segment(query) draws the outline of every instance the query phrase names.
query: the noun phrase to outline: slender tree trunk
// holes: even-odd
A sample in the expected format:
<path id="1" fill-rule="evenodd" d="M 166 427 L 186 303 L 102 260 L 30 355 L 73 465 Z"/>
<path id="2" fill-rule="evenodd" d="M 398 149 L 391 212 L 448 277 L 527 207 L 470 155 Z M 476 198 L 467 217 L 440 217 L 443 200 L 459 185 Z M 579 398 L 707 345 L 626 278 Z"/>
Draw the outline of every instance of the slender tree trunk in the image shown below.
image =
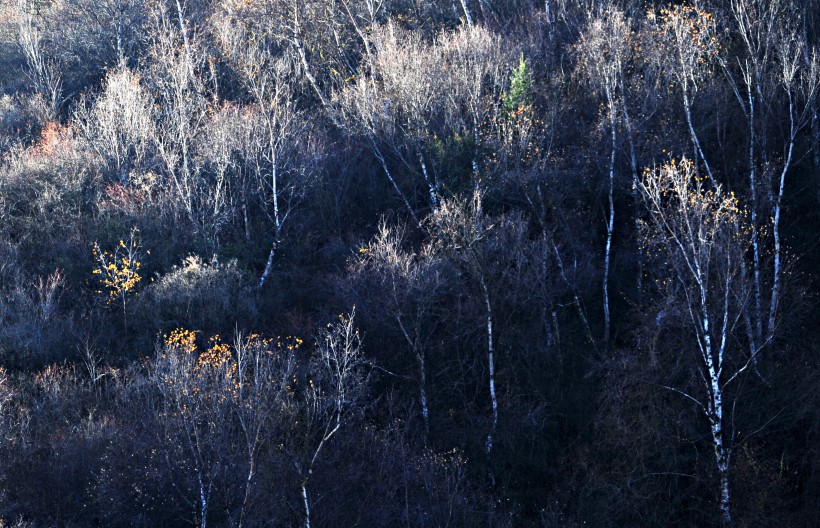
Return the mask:
<path id="1" fill-rule="evenodd" d="M 310 506 L 308 492 L 308 485 L 309 481 L 312 476 L 318 458 L 326 442 L 338 431 L 341 426 L 341 415 L 336 413 L 335 426 L 330 429 L 334 422 L 329 422 L 326 427 L 325 432 L 316 449 L 308 465 L 306 474 L 302 472 L 302 467 L 299 463 L 295 463 L 297 469 L 302 477 L 301 485 L 301 489 L 305 514 L 305 528 L 310 528 L 311 519 L 310 514 Z"/>
<path id="2" fill-rule="evenodd" d="M 579 296 L 575 283 L 570 281 L 566 274 L 566 270 L 563 263 L 560 253 L 555 243 L 551 241 L 554 254 L 563 280 L 573 291 L 573 304 L 575 305 L 579 318 L 583 325 L 587 338 L 591 345 L 595 346 L 596 342 L 594 338 L 584 309 Z"/>
<path id="3" fill-rule="evenodd" d="M 724 526 L 731 526 L 729 475 L 729 448 L 725 441 L 723 388 L 720 381 L 721 373 L 723 369 L 724 351 L 726 344 L 726 334 L 728 326 L 728 283 L 726 287 L 726 295 L 724 299 L 724 316 L 721 341 L 716 358 L 714 352 L 714 345 L 711 339 L 709 314 L 705 300 L 705 288 L 701 278 L 701 309 L 703 325 L 704 356 L 706 363 L 709 385 L 707 392 L 709 396 L 709 418 L 719 478 L 719 508 Z"/>
<path id="4" fill-rule="evenodd" d="M 438 195 L 438 184 L 432 180 L 429 176 L 427 168 L 423 155 L 419 152 L 418 157 L 423 176 L 427 185 L 431 206 L 433 211 L 437 211 L 439 206 Z"/>
<path id="5" fill-rule="evenodd" d="M 201 476 L 198 476 L 198 480 L 200 499 L 200 528 L 207 528 L 207 509 L 208 505 L 207 494 Z"/>
<path id="6" fill-rule="evenodd" d="M 323 107 L 327 107 L 327 101 L 319 86 L 317 81 L 311 70 L 300 36 L 300 27 L 299 22 L 297 1 L 293 2 L 293 20 L 292 37 L 291 41 L 296 49 L 300 59 L 305 75 L 314 91 L 318 97 Z M 330 115 L 333 116 L 332 112 Z"/>
<path id="7" fill-rule="evenodd" d="M 185 53 L 186 65 L 186 86 L 195 75 L 193 57 L 189 37 L 189 32 L 185 16 L 185 9 L 187 6 L 187 0 L 180 1 L 176 0 L 179 29 L 183 40 L 183 45 Z M 188 178 L 190 174 L 188 156 L 188 139 L 186 134 L 183 140 L 183 165 L 185 177 Z"/>
<path id="8" fill-rule="evenodd" d="M 637 159 L 634 141 L 634 133 L 630 119 L 625 89 L 622 84 L 621 91 L 623 100 L 622 104 L 624 116 L 624 122 L 629 146 L 630 162 L 632 181 L 632 190 L 631 190 L 633 201 L 636 207 L 639 201 L 638 190 L 638 176 Z M 643 288 L 643 254 L 641 248 L 636 248 L 637 270 L 637 277 L 636 286 L 639 303 Z M 635 233 L 638 233 L 639 225 L 639 218 L 637 214 L 634 215 L 635 229 Z M 623 80 L 623 72 L 621 76 Z"/>
<path id="9" fill-rule="evenodd" d="M 118 16 L 117 29 L 117 49 L 118 67 L 121 71 L 124 69 L 126 64 L 125 59 L 123 44 L 123 16 L 121 11 Z"/>
<path id="10" fill-rule="evenodd" d="M 700 318 L 702 326 L 702 352 L 708 378 L 707 392 L 708 396 L 708 411 L 707 416 L 709 420 L 719 479 L 719 506 L 722 522 L 727 527 L 733 526 L 730 508 L 729 465 L 729 448 L 726 444 L 724 436 L 724 413 L 723 388 L 720 382 L 721 373 L 723 369 L 723 353 L 726 342 L 726 334 L 728 326 L 728 283 L 727 287 L 727 295 L 724 301 L 724 321 L 720 346 L 716 356 L 711 334 L 712 330 L 707 302 L 707 292 L 704 274 L 696 261 L 695 266 L 697 280 L 700 290 Z"/>
<path id="11" fill-rule="evenodd" d="M 468 0 L 460 0 L 463 11 L 464 12 L 468 27 L 472 28 L 474 25 L 473 19 L 468 5 Z"/>
<path id="12" fill-rule="evenodd" d="M 351 11 L 347 1 L 343 1 L 342 5 L 355 31 L 365 47 L 366 57 L 370 60 L 372 56 L 370 45 L 368 40 L 361 29 L 359 24 Z M 371 18 L 371 23 L 373 22 L 374 16 L 374 12 L 371 5 L 368 5 L 369 11 Z"/>
<path id="13" fill-rule="evenodd" d="M 730 506 L 729 465 L 729 448 L 726 444 L 724 436 L 724 409 L 722 389 L 719 378 L 720 374 L 719 368 L 715 365 L 714 360 L 710 357 L 711 349 L 707 333 L 706 346 L 708 360 L 707 367 L 709 377 L 710 409 L 709 417 L 716 463 L 719 479 L 719 506 L 722 522 L 727 527 L 732 526 L 732 520 Z M 708 318 L 704 318 L 704 327 L 708 327 Z"/>
<path id="14" fill-rule="evenodd" d="M 487 8 L 485 4 L 487 0 L 479 0 L 479 7 L 480 9 L 483 22 L 486 25 L 489 19 L 487 15 Z"/>
<path id="15" fill-rule="evenodd" d="M 479 275 L 480 284 L 481 286 L 486 308 L 486 322 L 488 345 L 489 390 L 491 399 L 493 417 L 491 427 L 487 437 L 486 448 L 488 456 L 492 453 L 494 434 L 497 428 L 498 414 L 498 407 L 495 386 L 495 368 L 494 349 L 493 326 L 493 315 L 489 292 L 483 276 Z"/>
<path id="16" fill-rule="evenodd" d="M 709 370 L 711 399 L 710 400 L 711 412 L 709 416 L 719 480 L 719 509 L 724 527 L 731 527 L 733 523 L 731 514 L 730 501 L 729 468 L 730 457 L 729 448 L 726 444 L 724 430 L 724 409 L 722 389 L 719 378 L 721 370 L 710 361 Z"/>
<path id="17" fill-rule="evenodd" d="M 250 495 L 252 487 L 252 482 L 255 475 L 255 460 L 254 449 L 250 445 L 248 454 L 249 460 L 249 466 L 246 478 L 245 487 L 238 526 L 238 528 L 243 528 L 246 515 L 250 499 Z"/>
<path id="18" fill-rule="evenodd" d="M 278 165 L 275 147 L 273 125 L 269 122 L 269 142 L 270 154 L 272 162 L 271 169 L 271 177 L 272 193 L 274 212 L 274 238 L 264 270 L 258 285 L 258 289 L 262 288 L 271 270 L 274 258 L 281 240 L 281 235 L 282 227 L 280 219 L 278 195 Z"/>
<path id="19" fill-rule="evenodd" d="M 429 416 L 428 401 L 426 387 L 426 368 L 425 353 L 419 345 L 418 340 L 415 336 L 419 335 L 417 329 L 414 337 L 412 339 L 400 316 L 396 314 L 396 321 L 406 341 L 413 351 L 416 357 L 419 370 L 419 391 L 420 403 L 422 410 L 422 414 L 425 430 L 425 443 L 429 435 Z"/>
<path id="20" fill-rule="evenodd" d="M 816 108 L 812 109 L 811 120 L 811 142 L 813 154 L 813 160 L 815 171 L 820 171 L 820 114 Z"/>
<path id="21" fill-rule="evenodd" d="M 127 310 L 126 309 L 126 298 L 125 293 L 123 293 L 122 298 L 124 325 L 124 329 L 126 336 L 128 332 Z"/>
<path id="22" fill-rule="evenodd" d="M 786 175 L 791 163 L 793 152 L 795 133 L 795 129 L 792 94 L 789 90 L 789 102 L 790 132 L 789 143 L 786 158 L 781 172 L 778 193 L 774 202 L 773 226 L 772 226 L 775 248 L 772 292 L 769 313 L 767 332 L 768 340 L 774 335 L 775 329 L 777 305 L 779 301 L 781 284 L 782 271 L 781 266 L 782 252 L 780 232 L 780 220 L 782 200 L 785 184 Z"/>
<path id="23" fill-rule="evenodd" d="M 301 486 L 301 490 L 303 502 L 305 513 L 305 519 L 304 528 L 310 528 L 311 524 L 310 517 L 310 510 L 308 494 L 307 485 L 307 481 L 303 479 Z"/>
<path id="24" fill-rule="evenodd" d="M 375 141 L 371 141 L 373 151 L 380 163 L 389 181 L 398 195 L 402 200 L 409 214 L 417 226 L 421 226 L 422 225 L 418 217 L 410 204 L 408 199 L 399 187 L 388 167 L 386 161 L 379 148 L 376 146 Z"/>
<path id="25" fill-rule="evenodd" d="M 475 123 L 473 127 L 473 134 L 475 150 L 471 160 L 471 164 L 474 187 L 474 192 L 476 196 L 480 196 L 481 191 L 480 186 L 480 168 L 478 158 L 478 151 L 480 143 L 480 136 L 477 124 L 478 120 L 474 111 L 474 117 Z M 476 217 L 480 219 L 481 213 L 481 206 L 480 208 L 481 200 L 477 202 L 479 206 L 476 212 Z"/>
<path id="26" fill-rule="evenodd" d="M 702 161 L 713 186 L 717 184 L 714 179 L 712 171 L 704 154 L 697 134 L 694 127 L 691 115 L 691 104 L 688 93 L 688 88 L 686 84 L 682 85 L 683 99 L 683 105 L 688 128 L 693 145 L 698 156 Z"/>
<path id="27" fill-rule="evenodd" d="M 243 228 L 245 239 L 249 242 L 251 238 L 249 218 L 248 210 L 247 195 L 247 190 L 243 188 L 242 195 L 242 203 L 241 203 L 243 219 Z"/>
<path id="28" fill-rule="evenodd" d="M 607 237 L 605 253 L 604 272 L 602 289 L 603 297 L 604 325 L 604 346 L 608 348 L 610 339 L 611 329 L 610 307 L 609 300 L 608 287 L 611 259 L 611 249 L 614 226 L 615 212 L 613 195 L 614 191 L 615 165 L 617 142 L 615 111 L 615 105 L 611 91 L 607 87 L 607 97 L 609 108 L 611 131 L 611 149 L 609 173 L 608 203 L 609 211 L 609 216 L 607 226 Z"/>
<path id="29" fill-rule="evenodd" d="M 722 524 L 726 527 L 731 527 L 733 524 L 730 502 L 731 497 L 730 493 L 729 472 L 729 455 L 728 448 L 725 444 L 723 425 L 723 403 L 721 390 L 717 383 L 713 383 L 713 387 L 717 387 L 718 392 L 713 394 L 713 404 L 714 406 L 711 427 L 712 434 L 719 480 L 719 507 Z"/>
<path id="30" fill-rule="evenodd" d="M 751 85 L 748 89 L 749 124 L 750 136 L 748 153 L 750 169 L 749 173 L 751 200 L 751 211 L 753 259 L 753 280 L 755 307 L 752 319 L 754 331 L 754 340 L 757 344 L 762 342 L 762 297 L 761 292 L 759 227 L 758 218 L 759 200 L 757 188 L 757 180 L 755 148 L 756 138 L 755 107 Z"/>
<path id="31" fill-rule="evenodd" d="M 750 307 L 746 304 L 742 310 L 742 315 L 746 329 L 749 351 L 750 356 L 755 374 L 764 384 L 768 385 L 768 382 L 760 371 L 757 356 L 759 351 L 755 328 L 750 313 Z M 748 279 L 748 270 L 745 262 L 743 262 L 740 267 L 742 279 L 745 283 Z"/>
<path id="32" fill-rule="evenodd" d="M 419 384 L 420 400 L 425 431 L 425 443 L 429 437 L 429 416 L 428 401 L 426 387 L 426 365 L 424 353 L 420 351 L 417 351 L 417 359 L 419 367 Z"/>
<path id="33" fill-rule="evenodd" d="M 270 273 L 272 266 L 278 247 L 278 240 L 274 240 L 270 249 L 266 264 L 256 289 L 261 289 L 264 285 Z"/>
<path id="34" fill-rule="evenodd" d="M 720 497 L 721 505 L 721 514 L 722 522 L 726 528 L 733 526 L 733 522 L 731 513 L 730 504 L 729 484 L 728 467 L 725 470 L 721 471 L 720 476 L 721 498 Z"/>

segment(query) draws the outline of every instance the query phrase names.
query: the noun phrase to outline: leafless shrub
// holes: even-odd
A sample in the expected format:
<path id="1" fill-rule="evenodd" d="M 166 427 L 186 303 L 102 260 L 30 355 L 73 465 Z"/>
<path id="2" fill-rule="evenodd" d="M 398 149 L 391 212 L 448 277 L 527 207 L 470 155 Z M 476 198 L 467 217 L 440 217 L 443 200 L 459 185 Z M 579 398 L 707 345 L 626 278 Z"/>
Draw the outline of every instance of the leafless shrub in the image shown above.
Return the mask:
<path id="1" fill-rule="evenodd" d="M 169 272 L 156 278 L 145 290 L 140 309 L 152 328 L 182 327 L 217 332 L 222 328 L 229 327 L 238 322 L 246 323 L 255 319 L 255 308 L 245 280 L 235 260 L 226 263 L 212 262 L 205 262 L 197 256 L 189 256 L 178 266 L 174 266 Z"/>

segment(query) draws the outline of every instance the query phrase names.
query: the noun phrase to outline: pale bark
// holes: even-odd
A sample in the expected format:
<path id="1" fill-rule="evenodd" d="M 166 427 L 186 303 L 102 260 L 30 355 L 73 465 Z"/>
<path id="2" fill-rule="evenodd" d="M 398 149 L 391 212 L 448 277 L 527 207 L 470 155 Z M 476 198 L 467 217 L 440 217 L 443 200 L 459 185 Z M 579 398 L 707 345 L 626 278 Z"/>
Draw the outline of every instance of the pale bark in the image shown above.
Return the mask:
<path id="1" fill-rule="evenodd" d="M 206 528 L 207 524 L 207 518 L 208 500 L 204 485 L 201 476 L 198 476 L 198 480 L 200 499 L 200 528 Z"/>
<path id="2" fill-rule="evenodd" d="M 675 276 L 686 294 L 682 303 L 690 318 L 699 355 L 700 373 L 704 383 L 704 393 L 700 399 L 678 389 L 666 387 L 697 403 L 708 419 L 718 478 L 718 507 L 723 525 L 732 526 L 731 491 L 729 477 L 733 438 L 727 439 L 726 426 L 725 387 L 747 369 L 754 359 L 754 355 L 742 366 L 728 372 L 727 351 L 733 339 L 731 334 L 739 318 L 743 316 L 742 308 L 734 305 L 737 295 L 743 295 L 745 286 L 736 284 L 739 276 L 743 281 L 742 263 L 744 244 L 734 201 L 723 197 L 719 185 L 713 193 L 704 193 L 702 185 L 684 161 L 682 166 L 662 169 L 668 174 L 654 174 L 640 187 L 650 212 L 662 250 L 670 260 Z M 674 195 L 676 202 L 668 203 L 668 195 Z M 720 289 L 710 283 L 720 279 Z M 720 314 L 713 320 L 713 310 Z"/>
<path id="3" fill-rule="evenodd" d="M 617 143 L 615 108 L 615 104 L 611 90 L 608 86 L 605 90 L 608 102 L 610 118 L 611 134 L 611 149 L 609 173 L 608 202 L 609 211 L 607 227 L 607 237 L 605 253 L 603 284 L 602 286 L 603 294 L 604 326 L 604 346 L 608 348 L 610 340 L 611 326 L 609 296 L 608 288 L 611 259 L 611 254 L 612 238 L 614 229 L 615 211 L 613 195 L 614 191 L 615 166 Z"/>
<path id="4" fill-rule="evenodd" d="M 460 0 L 461 5 L 468 25 L 471 29 L 474 25 L 472 15 L 468 5 L 468 0 Z"/>
<path id="5" fill-rule="evenodd" d="M 305 513 L 305 520 L 304 524 L 305 528 L 310 528 L 311 524 L 310 517 L 310 508 L 308 494 L 307 485 L 307 481 L 303 479 L 302 483 L 301 488 L 303 502 Z"/>
<path id="6" fill-rule="evenodd" d="M 487 286 L 483 276 L 479 275 L 480 284 L 482 289 L 486 310 L 486 319 L 487 337 L 488 343 L 487 347 L 489 378 L 489 389 L 491 400 L 493 418 L 490 430 L 487 437 L 486 448 L 488 456 L 491 454 L 493 446 L 493 439 L 497 427 L 498 417 L 498 408 L 497 397 L 495 387 L 495 367 L 494 348 L 493 325 L 493 315 L 492 306 Z"/>
<path id="7" fill-rule="evenodd" d="M 425 431 L 425 438 L 429 438 L 429 415 L 428 400 L 426 388 L 426 369 L 425 354 L 422 352 L 417 353 L 417 358 L 419 370 L 419 383 L 420 401 Z"/>
<path id="8" fill-rule="evenodd" d="M 559 251 L 554 241 L 550 241 L 553 249 L 562 279 L 568 287 L 572 288 L 573 294 L 573 304 L 575 305 L 579 318 L 583 325 L 587 339 L 591 345 L 597 344 L 593 335 L 577 289 L 574 282 L 570 281 L 565 269 L 564 264 Z"/>
<path id="9" fill-rule="evenodd" d="M 426 184 L 427 184 L 430 201 L 433 211 L 437 210 L 439 206 L 438 193 L 438 184 L 431 179 L 428 173 L 427 167 L 423 155 L 419 152 L 418 157 L 423 176 Z"/>
<path id="10" fill-rule="evenodd" d="M 691 104 L 686 83 L 684 83 L 683 90 L 683 106 L 688 128 L 693 145 L 698 156 L 700 158 L 713 185 L 717 185 L 707 159 L 702 149 L 699 138 L 693 124 L 691 113 Z"/>
<path id="11" fill-rule="evenodd" d="M 276 142 L 274 136 L 274 128 L 273 123 L 268 123 L 270 157 L 272 161 L 271 166 L 271 175 L 272 197 L 274 213 L 274 237 L 265 267 L 258 284 L 258 289 L 262 288 L 271 270 L 275 255 L 281 242 L 282 226 L 279 209 L 278 166 L 276 152 Z"/>
<path id="12" fill-rule="evenodd" d="M 751 199 L 751 221 L 753 257 L 753 281 L 755 309 L 753 318 L 754 332 L 754 343 L 762 343 L 762 298 L 760 272 L 760 251 L 758 217 L 759 200 L 758 199 L 755 149 L 756 135 L 754 98 L 751 83 L 748 87 L 748 120 L 750 136 L 748 156 L 750 168 L 749 175 Z"/>
<path id="13" fill-rule="evenodd" d="M 777 307 L 781 293 L 782 261 L 782 249 L 780 231 L 780 222 L 782 199 L 784 191 L 786 175 L 791 163 L 793 153 L 795 134 L 796 136 L 792 93 L 788 91 L 789 102 L 790 134 L 788 147 L 786 157 L 780 176 L 778 191 L 774 204 L 772 226 L 775 248 L 772 292 L 769 312 L 767 332 L 768 337 L 771 338 L 774 334 L 775 330 Z"/>
<path id="14" fill-rule="evenodd" d="M 116 44 L 118 63 L 118 68 L 121 70 L 125 69 L 126 63 L 123 45 L 123 17 L 121 12 L 118 17 L 117 26 L 117 44 Z"/>
<path id="15" fill-rule="evenodd" d="M 371 143 L 374 154 L 379 161 L 386 176 L 396 192 L 402 200 L 409 214 L 413 220 L 416 226 L 421 226 L 422 224 L 404 193 L 402 192 L 387 165 L 386 160 L 378 147 L 372 139 Z"/>
<path id="16" fill-rule="evenodd" d="M 419 394 L 425 431 L 425 442 L 429 434 L 429 414 L 427 393 L 426 386 L 426 362 L 425 353 L 419 344 L 417 339 L 411 338 L 410 334 L 403 323 L 401 315 L 397 314 L 395 318 L 402 333 L 415 355 L 419 371 Z M 419 335 L 417 330 L 416 335 Z"/>

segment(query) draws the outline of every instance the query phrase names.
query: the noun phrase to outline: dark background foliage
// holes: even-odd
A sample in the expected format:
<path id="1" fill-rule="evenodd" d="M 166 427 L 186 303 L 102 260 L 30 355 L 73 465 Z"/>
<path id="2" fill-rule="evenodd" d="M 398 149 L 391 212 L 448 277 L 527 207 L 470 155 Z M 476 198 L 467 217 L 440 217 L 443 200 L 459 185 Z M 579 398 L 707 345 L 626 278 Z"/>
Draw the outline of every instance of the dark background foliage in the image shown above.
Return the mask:
<path id="1" fill-rule="evenodd" d="M 302 0 L 5 0 L 0 5 L 0 525 L 4 526 L 714 526 L 813 526 L 820 513 L 817 298 L 820 229 L 819 6 L 814 0 L 715 0 L 699 3 L 578 0 Z M 688 218 L 674 191 L 652 202 L 651 185 L 690 166 L 687 186 L 704 185 L 691 202 L 705 207 L 693 244 L 676 246 L 668 223 Z M 706 335 L 720 351 L 721 371 L 710 372 Z M 707 247 L 697 274 L 686 257 Z"/>

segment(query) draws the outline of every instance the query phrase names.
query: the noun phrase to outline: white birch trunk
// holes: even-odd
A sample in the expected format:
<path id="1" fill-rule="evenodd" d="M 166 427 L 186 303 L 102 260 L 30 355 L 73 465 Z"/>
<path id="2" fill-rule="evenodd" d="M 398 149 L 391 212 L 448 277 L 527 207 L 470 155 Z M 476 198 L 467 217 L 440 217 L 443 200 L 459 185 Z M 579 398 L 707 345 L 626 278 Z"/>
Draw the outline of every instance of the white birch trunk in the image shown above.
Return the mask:
<path id="1" fill-rule="evenodd" d="M 379 148 L 372 142 L 373 151 L 380 163 L 389 181 L 398 195 L 402 200 L 409 214 L 417 226 L 421 226 L 422 225 L 418 217 L 409 202 L 409 201 L 399 187 L 388 167 L 386 161 Z"/>
<path id="2" fill-rule="evenodd" d="M 778 192 L 774 205 L 773 223 L 772 227 L 775 247 L 772 294 L 770 305 L 767 332 L 767 336 L 770 340 L 773 335 L 775 330 L 777 305 L 779 301 L 780 293 L 782 270 L 781 255 L 780 220 L 782 200 L 785 184 L 786 175 L 791 163 L 793 152 L 795 133 L 795 126 L 793 108 L 793 102 L 790 90 L 789 93 L 790 136 L 786 159 L 781 172 L 780 177 Z"/>
<path id="3" fill-rule="evenodd" d="M 725 442 L 723 426 L 724 422 L 724 406 L 722 390 L 720 379 L 722 369 L 723 349 L 725 345 L 725 339 L 721 342 L 720 350 L 716 359 L 710 332 L 710 323 L 706 301 L 706 292 L 701 277 L 701 305 L 703 332 L 703 352 L 709 379 L 709 385 L 707 392 L 709 396 L 709 411 L 708 415 L 719 478 L 719 508 L 724 526 L 732 526 L 732 520 L 730 506 L 729 467 L 729 447 Z M 724 339 L 727 321 L 725 319 L 723 333 Z M 724 316 L 728 309 L 728 305 L 724 305 Z"/>
<path id="4" fill-rule="evenodd" d="M 428 190 L 431 206 L 434 212 L 438 210 L 439 206 L 438 195 L 438 183 L 433 181 L 429 176 L 427 168 L 423 155 L 419 152 L 418 157 L 423 176 L 428 188 Z"/>
<path id="5" fill-rule="evenodd" d="M 206 528 L 207 524 L 207 495 L 201 476 L 198 476 L 198 481 L 200 497 L 200 528 Z"/>
<path id="6" fill-rule="evenodd" d="M 419 389 L 420 395 L 420 400 L 425 431 L 425 442 L 429 436 L 429 416 L 428 401 L 426 389 L 426 368 L 424 354 L 420 352 L 417 353 L 417 358 L 419 365 L 419 378 L 420 385 Z"/>
<path id="7" fill-rule="evenodd" d="M 310 510 L 308 494 L 307 485 L 307 481 L 303 481 L 301 487 L 302 496 L 305 513 L 305 522 L 304 524 L 305 528 L 310 528 L 311 524 L 310 519 Z"/>
<path id="8" fill-rule="evenodd" d="M 117 32 L 117 49 L 118 67 L 120 70 L 124 70 L 126 65 L 123 44 L 123 17 L 121 11 L 118 17 Z"/>
<path id="9" fill-rule="evenodd" d="M 498 407 L 495 386 L 495 372 L 494 349 L 493 326 L 493 312 L 488 289 L 484 280 L 483 276 L 479 276 L 480 282 L 486 307 L 486 321 L 488 345 L 488 355 L 489 387 L 493 417 L 491 427 L 487 437 L 486 448 L 488 456 L 492 453 L 494 434 L 497 428 L 498 414 Z"/>
<path id="10" fill-rule="evenodd" d="M 473 20 L 468 4 L 468 0 L 460 0 L 461 5 L 467 21 L 468 27 L 472 28 L 474 25 Z"/>
<path id="11" fill-rule="evenodd" d="M 279 211 L 278 190 L 278 166 L 275 149 L 275 145 L 273 125 L 269 123 L 270 145 L 272 165 L 271 168 L 271 177 L 272 193 L 274 212 L 274 238 L 265 267 L 257 288 L 261 290 L 271 270 L 274 258 L 281 240 L 281 232 L 282 228 Z"/>
<path id="12" fill-rule="evenodd" d="M 815 171 L 820 171 L 820 115 L 816 109 L 812 111 L 811 124 L 812 147 L 813 155 L 813 160 Z"/>
<path id="13" fill-rule="evenodd" d="M 240 516 L 238 524 L 238 528 L 242 528 L 244 525 L 244 521 L 250 500 L 250 495 L 252 487 L 252 483 L 255 473 L 255 462 L 254 464 L 255 457 L 254 448 L 250 445 L 248 449 L 249 465 L 248 472 L 246 477 L 245 488 L 242 506 L 240 512 Z"/>
<path id="14" fill-rule="evenodd" d="M 762 302 L 760 272 L 760 254 L 758 212 L 759 207 L 755 153 L 756 132 L 754 99 L 751 84 L 748 88 L 749 127 L 750 131 L 749 155 L 750 173 L 749 171 L 751 199 L 751 217 L 753 257 L 753 282 L 755 302 L 755 307 L 752 319 L 754 336 L 753 347 L 762 341 Z"/>
<path id="15" fill-rule="evenodd" d="M 685 82 L 683 86 L 683 105 L 687 124 L 694 147 L 698 156 L 702 161 L 709 177 L 712 182 L 712 185 L 716 185 L 711 169 L 701 147 L 700 141 L 693 125 L 691 114 L 691 105 L 688 93 L 688 87 Z"/>
<path id="16" fill-rule="evenodd" d="M 728 527 L 733 525 L 730 502 L 729 465 L 730 461 L 729 450 L 725 443 L 723 425 L 723 404 L 722 391 L 718 379 L 712 379 L 712 411 L 713 416 L 710 416 L 711 428 L 719 480 L 719 508 L 722 522 L 724 526 Z"/>
<path id="17" fill-rule="evenodd" d="M 614 190 L 615 168 L 615 163 L 617 144 L 617 139 L 615 113 L 615 105 L 611 91 L 608 87 L 606 93 L 609 107 L 611 131 L 611 151 L 609 173 L 608 204 L 609 210 L 609 216 L 607 226 L 607 241 L 606 241 L 603 283 L 602 287 L 603 293 L 604 327 L 604 346 L 608 348 L 610 339 L 611 329 L 610 307 L 609 302 L 608 287 L 611 257 L 612 236 L 613 236 L 615 213 L 613 194 Z"/>
<path id="18" fill-rule="evenodd" d="M 550 240 L 554 252 L 561 276 L 564 283 L 572 289 L 573 293 L 573 303 L 575 306 L 579 317 L 584 327 L 587 338 L 591 345 L 595 346 L 595 341 L 579 295 L 575 283 L 570 281 L 567 275 L 565 267 L 559 251 L 553 240 Z"/>
<path id="19" fill-rule="evenodd" d="M 487 15 L 485 3 L 486 3 L 486 0 L 479 0 L 479 6 L 482 18 L 484 24 L 488 24 L 487 23 L 489 19 Z"/>
<path id="20" fill-rule="evenodd" d="M 426 364 L 424 351 L 420 347 L 417 339 L 411 338 L 400 316 L 396 315 L 396 320 L 399 327 L 408 344 L 415 353 L 419 370 L 419 394 L 425 431 L 425 443 L 429 436 L 429 416 L 428 401 L 426 387 Z"/>
<path id="21" fill-rule="evenodd" d="M 319 99 L 323 107 L 328 108 L 328 103 L 315 77 L 312 73 L 303 45 L 299 36 L 299 26 L 298 17 L 296 9 L 296 4 L 294 4 L 293 18 L 294 22 L 292 42 L 298 53 L 306 78 Z M 340 124 L 336 120 L 334 113 L 329 113 L 329 115 L 336 125 Z"/>

